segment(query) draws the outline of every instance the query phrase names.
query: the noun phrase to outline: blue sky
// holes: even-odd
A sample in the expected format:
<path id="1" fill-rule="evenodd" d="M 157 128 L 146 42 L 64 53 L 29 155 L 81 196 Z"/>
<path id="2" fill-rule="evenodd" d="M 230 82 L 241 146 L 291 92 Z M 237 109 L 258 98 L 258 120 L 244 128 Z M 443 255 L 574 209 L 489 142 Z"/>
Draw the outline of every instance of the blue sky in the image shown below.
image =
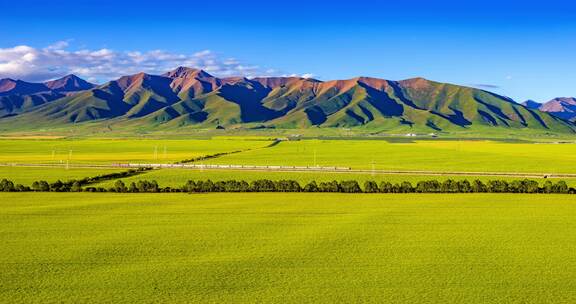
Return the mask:
<path id="1" fill-rule="evenodd" d="M 207 68 L 216 75 L 311 75 L 322 80 L 351 78 L 360 75 L 396 80 L 419 76 L 438 81 L 477 86 L 509 96 L 519 101 L 530 99 L 545 101 L 557 96 L 576 96 L 576 5 L 566 1 L 478 1 L 363 1 L 233 1 L 67 1 L 54 0 L 50 1 L 0 1 L 0 76 L 38 81 L 70 71 L 98 82 L 136 71 L 158 72 L 183 63 Z"/>

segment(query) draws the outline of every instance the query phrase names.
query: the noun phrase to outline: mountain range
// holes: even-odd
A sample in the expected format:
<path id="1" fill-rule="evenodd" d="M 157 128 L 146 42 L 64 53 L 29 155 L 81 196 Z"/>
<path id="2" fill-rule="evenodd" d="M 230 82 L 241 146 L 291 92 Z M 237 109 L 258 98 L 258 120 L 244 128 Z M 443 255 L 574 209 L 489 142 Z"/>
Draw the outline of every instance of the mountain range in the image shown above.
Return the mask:
<path id="1" fill-rule="evenodd" d="M 568 120 L 572 121 L 576 121 L 576 98 L 572 97 L 560 97 L 556 98 L 544 103 L 539 103 L 529 100 L 522 103 L 524 105 L 532 109 L 536 109 L 545 112 L 547 112 L 555 116 Z"/>
<path id="2" fill-rule="evenodd" d="M 0 129 L 23 128 L 33 129 L 74 124 L 92 124 L 128 128 L 243 128 L 363 128 L 367 130 L 378 131 L 401 129 L 432 132 L 480 128 L 533 129 L 557 132 L 574 132 L 576 125 L 563 117 L 544 112 L 547 108 L 534 108 L 532 104 L 521 105 L 508 98 L 488 91 L 418 78 L 396 81 L 365 77 L 342 80 L 322 81 L 308 78 L 282 77 L 245 78 L 241 77 L 217 78 L 202 70 L 180 67 L 161 75 L 140 73 L 119 78 L 101 85 L 91 84 L 73 75 L 45 83 L 30 83 L 19 80 L 0 79 Z"/>
<path id="3" fill-rule="evenodd" d="M 83 90 L 88 90 L 97 86 L 74 75 L 69 75 L 59 79 L 42 83 L 32 83 L 19 80 L 15 80 L 7 78 L 0 80 L 0 117 L 15 115 L 32 109 L 47 103 L 67 96 Z"/>

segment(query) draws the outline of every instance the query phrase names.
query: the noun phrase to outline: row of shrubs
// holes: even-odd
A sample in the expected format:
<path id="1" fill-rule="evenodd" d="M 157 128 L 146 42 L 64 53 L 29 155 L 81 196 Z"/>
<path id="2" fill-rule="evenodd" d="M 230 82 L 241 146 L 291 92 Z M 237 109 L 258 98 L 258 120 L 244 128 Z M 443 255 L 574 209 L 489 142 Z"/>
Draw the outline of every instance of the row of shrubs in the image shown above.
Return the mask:
<path id="1" fill-rule="evenodd" d="M 466 180 L 448 180 L 441 182 L 435 180 L 421 181 L 414 185 L 407 181 L 394 184 L 387 182 L 377 183 L 373 181 L 366 181 L 362 188 L 357 181 L 310 182 L 302 187 L 296 180 L 283 180 L 275 181 L 264 179 L 250 182 L 233 180 L 212 182 L 211 180 L 189 181 L 180 188 L 160 187 L 156 181 L 144 181 L 133 182 L 127 185 L 122 180 L 117 180 L 111 188 L 96 187 L 84 187 L 83 182 L 87 180 L 49 183 L 45 181 L 34 182 L 31 187 L 16 184 L 4 178 L 0 183 L 0 191 L 9 192 L 28 191 L 49 192 L 109 192 L 132 193 L 180 192 L 195 193 L 220 192 L 310 192 L 355 193 L 545 193 L 576 194 L 576 189 L 570 187 L 563 181 L 554 182 L 546 181 L 541 187 L 538 182 L 533 180 L 516 180 L 509 182 L 502 180 L 492 180 L 485 183 L 479 180 L 470 181 Z M 139 170 L 135 170 L 129 174 L 134 174 Z"/>
<path id="2" fill-rule="evenodd" d="M 9 180 L 3 178 L 0 182 L 0 191 L 5 192 L 24 192 L 28 191 L 49 192 L 49 191 L 56 192 L 78 192 L 82 191 L 84 186 L 110 180 L 131 177 L 152 169 L 153 168 L 139 168 L 135 169 L 131 169 L 126 171 L 106 174 L 92 177 L 88 177 L 78 180 L 72 180 L 65 182 L 59 180 L 53 183 L 49 183 L 46 181 L 35 181 L 31 187 L 20 184 L 16 184 Z"/>
<path id="3" fill-rule="evenodd" d="M 175 163 L 178 164 L 183 164 L 190 163 L 207 160 L 212 159 L 231 154 L 242 152 L 242 150 L 237 150 L 235 151 L 227 152 L 223 152 L 210 155 L 200 156 L 195 158 L 187 159 L 177 162 Z"/>
<path id="4" fill-rule="evenodd" d="M 295 180 L 283 180 L 275 181 L 263 179 L 251 182 L 231 180 L 214 182 L 210 180 L 202 181 L 188 181 L 180 190 L 185 192 L 303 192 L 362 193 L 549 193 L 576 194 L 576 189 L 570 187 L 563 181 L 556 182 L 546 181 L 541 187 L 537 181 L 524 179 L 508 182 L 504 180 L 492 180 L 485 183 L 479 180 L 470 181 L 464 180 L 455 181 L 450 179 L 440 182 L 435 180 L 421 181 L 414 185 L 410 182 L 406 181 L 399 183 L 382 182 L 378 184 L 373 181 L 366 181 L 362 188 L 356 180 L 323 182 L 318 183 L 314 181 L 302 186 Z"/>
<path id="5" fill-rule="evenodd" d="M 208 155 L 201 156 L 194 158 L 186 159 L 175 163 L 177 164 L 181 164 L 197 162 L 216 158 L 227 155 L 234 154 L 242 152 L 251 150 L 252 149 L 247 149 L 245 150 L 237 150 L 228 152 L 224 152 Z M 268 148 L 273 147 L 281 143 L 281 140 L 277 139 L 272 142 L 272 143 L 265 147 Z"/>
<path id="6" fill-rule="evenodd" d="M 208 155 L 201 156 L 194 158 L 186 159 L 175 163 L 177 164 L 181 164 L 197 162 L 211 159 L 218 158 L 222 156 L 239 153 L 242 152 L 251 150 L 252 149 L 248 149 L 244 150 L 237 150 L 228 152 L 224 152 Z M 272 142 L 272 143 L 265 147 L 269 148 L 277 145 L 282 142 L 280 141 L 282 140 L 277 139 Z"/>

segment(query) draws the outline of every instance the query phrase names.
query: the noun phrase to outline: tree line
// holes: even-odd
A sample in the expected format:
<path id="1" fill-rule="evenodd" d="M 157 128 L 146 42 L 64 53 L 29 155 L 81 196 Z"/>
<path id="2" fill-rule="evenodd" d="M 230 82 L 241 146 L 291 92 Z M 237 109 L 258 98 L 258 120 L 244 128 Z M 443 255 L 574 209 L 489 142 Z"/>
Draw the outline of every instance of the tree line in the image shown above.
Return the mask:
<path id="1" fill-rule="evenodd" d="M 31 187 L 15 184 L 11 180 L 4 179 L 0 181 L 0 191 L 9 192 L 24 192 L 28 191 L 45 192 L 103 192 L 136 193 L 182 192 L 191 193 L 228 192 L 312 192 L 335 193 L 511 193 L 576 194 L 576 189 L 568 186 L 565 181 L 558 181 L 554 183 L 548 180 L 541 185 L 536 181 L 527 179 L 510 181 L 500 180 L 491 180 L 485 183 L 479 180 L 470 181 L 449 179 L 444 181 L 430 180 L 418 182 L 414 185 L 408 181 L 398 183 L 367 181 L 361 186 L 356 180 L 320 182 L 311 181 L 303 186 L 294 180 L 274 180 L 263 179 L 250 182 L 239 180 L 215 181 L 207 180 L 189 181 L 181 187 L 174 188 L 168 187 L 160 187 L 155 180 L 149 181 L 143 180 L 126 184 L 121 180 L 117 180 L 112 187 L 86 187 L 86 185 L 99 181 L 122 178 L 137 174 L 150 169 L 144 168 L 66 182 L 57 181 L 51 184 L 45 181 L 35 181 Z"/>
<path id="2" fill-rule="evenodd" d="M 44 192 L 82 192 L 84 186 L 105 181 L 131 177 L 152 169 L 153 168 L 138 168 L 121 172 L 117 172 L 90 177 L 86 177 L 78 180 L 70 180 L 65 182 L 58 180 L 52 183 L 42 180 L 33 182 L 31 186 L 28 186 L 20 184 L 16 184 L 10 180 L 6 179 L 2 179 L 0 182 L 0 192 L 25 192 L 29 191 Z"/>

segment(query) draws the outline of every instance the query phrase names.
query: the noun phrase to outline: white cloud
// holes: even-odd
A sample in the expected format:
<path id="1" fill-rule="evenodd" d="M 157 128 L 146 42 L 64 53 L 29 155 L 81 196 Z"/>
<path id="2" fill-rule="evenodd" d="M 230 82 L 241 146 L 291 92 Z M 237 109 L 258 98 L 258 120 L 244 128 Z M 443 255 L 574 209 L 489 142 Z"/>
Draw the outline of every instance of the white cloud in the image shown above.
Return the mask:
<path id="1" fill-rule="evenodd" d="M 50 50 L 62 50 L 68 47 L 69 45 L 69 41 L 58 41 L 54 43 L 45 48 L 45 49 Z"/>
<path id="2" fill-rule="evenodd" d="M 0 48 L 0 78 L 12 78 L 30 81 L 42 81 L 59 77 L 72 73 L 90 80 L 101 82 L 117 78 L 124 75 L 129 75 L 141 72 L 153 74 L 160 74 L 180 66 L 184 66 L 203 69 L 218 77 L 238 76 L 251 77 L 284 75 L 276 70 L 270 69 L 264 69 L 256 65 L 242 63 L 234 58 L 221 58 L 209 49 L 190 54 L 183 54 L 159 50 L 154 50 L 145 52 L 137 51 L 117 51 L 105 48 L 93 50 L 88 49 L 70 50 L 70 41 L 58 41 L 44 48 L 35 48 L 23 45 L 10 48 Z M 302 77 L 312 77 L 312 74 L 303 74 Z"/>
<path id="3" fill-rule="evenodd" d="M 310 73 L 306 73 L 302 74 L 282 74 L 279 76 L 286 77 L 297 77 L 309 79 L 309 78 L 313 78 L 317 75 Z"/>

